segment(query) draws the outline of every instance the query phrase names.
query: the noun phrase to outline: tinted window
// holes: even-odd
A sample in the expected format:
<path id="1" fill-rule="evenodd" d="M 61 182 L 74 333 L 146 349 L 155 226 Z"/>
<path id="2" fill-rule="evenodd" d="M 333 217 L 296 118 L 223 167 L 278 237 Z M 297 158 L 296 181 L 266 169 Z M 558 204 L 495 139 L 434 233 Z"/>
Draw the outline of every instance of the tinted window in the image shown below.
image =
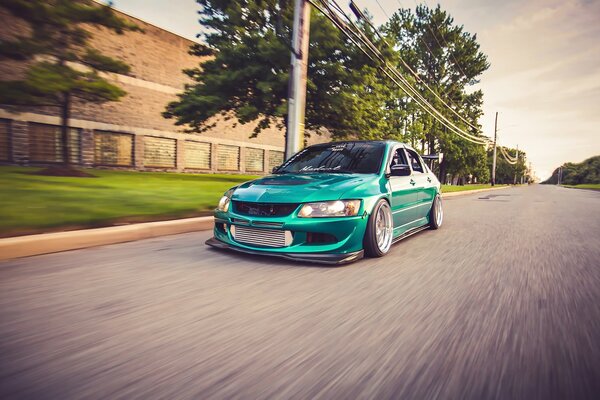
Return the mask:
<path id="1" fill-rule="evenodd" d="M 408 163 L 406 160 L 405 154 L 402 148 L 399 148 L 395 150 L 391 160 L 390 166 L 399 165 L 408 165 Z"/>
<path id="2" fill-rule="evenodd" d="M 356 173 L 362 173 L 366 174 L 379 172 L 381 165 L 385 147 L 384 143 L 351 143 L 334 143 L 326 145 L 320 145 L 309 147 L 300 152 L 284 163 L 277 173 L 316 173 L 320 172 L 329 173 L 343 173 L 347 172 Z"/>
<path id="3" fill-rule="evenodd" d="M 411 165 L 414 172 L 415 171 L 420 172 L 424 172 L 424 170 L 419 158 L 416 152 L 412 151 L 413 150 L 406 149 L 407 154 Z"/>

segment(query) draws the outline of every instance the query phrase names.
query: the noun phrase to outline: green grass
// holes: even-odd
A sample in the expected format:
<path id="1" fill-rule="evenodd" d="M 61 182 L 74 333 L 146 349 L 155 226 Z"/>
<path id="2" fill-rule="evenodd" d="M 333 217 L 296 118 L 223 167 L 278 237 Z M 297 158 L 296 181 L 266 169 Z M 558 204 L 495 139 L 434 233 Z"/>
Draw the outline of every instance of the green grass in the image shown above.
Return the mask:
<path id="1" fill-rule="evenodd" d="M 493 187 L 489 184 L 472 184 L 468 185 L 465 185 L 461 186 L 457 185 L 442 185 L 441 191 L 444 193 L 463 191 L 482 189 L 490 188 Z M 496 185 L 496 187 L 501 186 L 507 186 L 505 185 Z"/>
<path id="2" fill-rule="evenodd" d="M 85 170 L 96 178 L 52 177 L 31 174 L 40 169 L 31 167 L 0 166 L 0 236 L 6 236 L 85 227 L 107 226 L 121 223 L 168 219 L 199 215 L 208 215 L 215 206 L 223 192 L 234 185 L 255 178 L 247 175 L 179 174 L 171 173 L 98 170 Z M 442 192 L 450 192 L 486 188 L 490 185 L 448 186 L 442 188 Z"/>
<path id="3" fill-rule="evenodd" d="M 581 189 L 596 190 L 600 190 L 600 184 L 581 184 L 577 185 L 563 185 L 564 187 L 571 188 Z"/>
<path id="4" fill-rule="evenodd" d="M 0 186 L 2 194 L 0 198 L 0 234 L 4 236 L 27 233 L 55 230 L 59 227 L 79 227 L 104 226 L 125 221 L 143 221 L 199 215 L 204 211 L 213 209 L 223 192 L 235 184 L 249 180 L 255 177 L 244 175 L 182 174 L 99 170 L 85 170 L 97 178 L 55 177 L 32 175 L 39 168 L 3 166 L 0 170 Z"/>

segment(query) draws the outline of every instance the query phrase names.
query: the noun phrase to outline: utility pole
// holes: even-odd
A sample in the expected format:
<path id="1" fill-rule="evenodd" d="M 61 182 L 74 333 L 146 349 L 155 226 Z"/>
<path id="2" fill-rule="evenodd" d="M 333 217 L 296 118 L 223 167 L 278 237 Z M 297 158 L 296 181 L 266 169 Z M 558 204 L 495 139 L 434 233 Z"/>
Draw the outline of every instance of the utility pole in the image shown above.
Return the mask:
<path id="1" fill-rule="evenodd" d="M 516 185 L 517 183 L 517 170 L 519 163 L 519 149 L 517 144 L 516 151 L 516 160 L 515 167 L 514 180 L 513 184 Z"/>
<path id="2" fill-rule="evenodd" d="M 289 159 L 292 155 L 298 152 L 304 146 L 304 128 L 307 80 L 307 69 L 309 42 L 310 14 L 310 6 L 306 0 L 295 0 L 290 73 L 288 89 L 288 110 L 286 136 L 285 151 L 285 160 Z"/>
<path id="3" fill-rule="evenodd" d="M 560 166 L 558 171 L 557 178 L 557 185 L 559 186 L 561 185 L 562 175 L 562 166 Z"/>
<path id="4" fill-rule="evenodd" d="M 496 165 L 497 147 L 496 145 L 497 141 L 497 130 L 498 112 L 496 112 L 495 117 L 495 126 L 494 135 L 493 156 L 492 171 L 491 186 L 495 186 Z"/>

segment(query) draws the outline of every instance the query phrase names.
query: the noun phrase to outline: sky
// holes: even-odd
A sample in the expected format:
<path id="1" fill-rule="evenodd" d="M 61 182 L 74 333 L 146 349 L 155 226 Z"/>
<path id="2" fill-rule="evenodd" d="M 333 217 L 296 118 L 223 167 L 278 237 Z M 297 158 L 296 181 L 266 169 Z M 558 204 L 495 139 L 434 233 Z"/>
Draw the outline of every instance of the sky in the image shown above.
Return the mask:
<path id="1" fill-rule="evenodd" d="M 439 3 L 454 19 L 455 24 L 462 25 L 467 32 L 476 33 L 482 50 L 487 56 L 491 66 L 481 77 L 480 82 L 472 88 L 484 91 L 484 115 L 480 121 L 487 136 L 493 137 L 495 112 L 499 112 L 498 127 L 499 144 L 524 150 L 537 176 L 545 180 L 556 167 L 566 162 L 580 162 L 589 157 L 600 154 L 600 0 L 444 0 Z M 195 0 L 114 0 L 113 4 L 117 9 L 193 40 L 200 31 Z M 354 0 L 360 7 L 368 9 L 377 24 L 382 24 L 398 7 L 413 8 L 418 0 Z M 438 3 L 433 0 L 428 0 L 424 3 L 432 7 Z M 347 6 L 347 0 L 338 0 L 339 5 Z"/>

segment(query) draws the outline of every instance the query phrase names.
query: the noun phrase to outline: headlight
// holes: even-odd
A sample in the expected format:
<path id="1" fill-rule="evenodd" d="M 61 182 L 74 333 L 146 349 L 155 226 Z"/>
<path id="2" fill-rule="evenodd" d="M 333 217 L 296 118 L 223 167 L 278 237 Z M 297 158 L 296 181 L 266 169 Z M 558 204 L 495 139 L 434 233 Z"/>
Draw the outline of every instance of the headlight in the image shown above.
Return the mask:
<path id="1" fill-rule="evenodd" d="M 358 214 L 361 202 L 360 200 L 338 200 L 336 201 L 322 202 L 308 203 L 303 205 L 298 214 L 299 217 L 306 218 L 331 217 L 335 217 L 354 216 Z"/>
<path id="2" fill-rule="evenodd" d="M 217 208 L 217 210 L 225 212 L 227 212 L 229 208 L 230 204 L 231 197 L 234 191 L 234 189 L 230 189 L 223 195 L 219 201 Z"/>

